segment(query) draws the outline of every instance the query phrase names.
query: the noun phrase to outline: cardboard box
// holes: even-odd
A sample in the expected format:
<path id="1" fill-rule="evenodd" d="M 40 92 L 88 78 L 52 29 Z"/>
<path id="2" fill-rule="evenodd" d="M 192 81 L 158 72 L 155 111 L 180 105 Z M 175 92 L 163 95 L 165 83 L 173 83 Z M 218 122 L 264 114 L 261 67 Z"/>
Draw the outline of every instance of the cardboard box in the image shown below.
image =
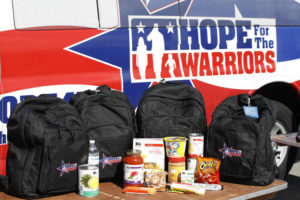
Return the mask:
<path id="1" fill-rule="evenodd" d="M 154 170 L 164 171 L 165 169 L 165 156 L 164 143 L 162 138 L 134 138 L 133 143 L 133 149 L 136 149 L 141 150 L 143 159 L 144 159 L 144 168 L 146 172 L 150 172 Z"/>

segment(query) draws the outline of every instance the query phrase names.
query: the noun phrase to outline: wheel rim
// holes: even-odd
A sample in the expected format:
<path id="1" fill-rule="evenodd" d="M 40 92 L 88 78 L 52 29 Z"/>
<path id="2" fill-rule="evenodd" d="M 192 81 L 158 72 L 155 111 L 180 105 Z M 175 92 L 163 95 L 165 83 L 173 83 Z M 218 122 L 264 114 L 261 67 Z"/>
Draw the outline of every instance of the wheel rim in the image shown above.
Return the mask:
<path id="1" fill-rule="evenodd" d="M 280 166 L 287 155 L 288 150 L 288 146 L 279 146 L 277 143 L 272 141 L 272 146 L 275 153 L 275 159 L 277 166 Z M 275 135 L 283 134 L 287 134 L 287 132 L 283 124 L 278 121 L 276 121 L 275 125 L 272 129 L 270 134 L 274 136 Z"/>

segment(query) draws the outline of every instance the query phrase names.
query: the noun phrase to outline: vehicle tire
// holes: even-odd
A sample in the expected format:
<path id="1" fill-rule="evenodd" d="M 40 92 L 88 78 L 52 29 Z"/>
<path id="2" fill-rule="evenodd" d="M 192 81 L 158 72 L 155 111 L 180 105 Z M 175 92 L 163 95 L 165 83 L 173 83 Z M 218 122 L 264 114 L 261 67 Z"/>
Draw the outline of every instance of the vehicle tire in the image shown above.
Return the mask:
<path id="1" fill-rule="evenodd" d="M 277 108 L 277 114 L 276 121 L 275 125 L 271 131 L 271 135 L 285 134 L 290 133 L 295 130 L 296 127 L 295 118 L 291 110 L 283 104 L 279 102 L 275 101 L 272 101 L 273 105 Z M 293 147 L 285 146 L 279 146 L 276 142 L 272 142 L 273 149 L 275 152 L 275 161 L 278 167 L 278 173 L 277 178 L 282 179 L 284 179 L 293 165 L 297 152 L 297 148 Z"/>

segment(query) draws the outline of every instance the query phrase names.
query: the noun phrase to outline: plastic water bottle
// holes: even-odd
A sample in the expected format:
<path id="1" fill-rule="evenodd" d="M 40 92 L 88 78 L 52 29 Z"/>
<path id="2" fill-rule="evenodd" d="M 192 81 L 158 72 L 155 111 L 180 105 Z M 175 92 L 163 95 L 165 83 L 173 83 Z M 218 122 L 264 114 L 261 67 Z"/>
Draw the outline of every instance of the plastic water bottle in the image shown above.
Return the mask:
<path id="1" fill-rule="evenodd" d="M 95 165 L 99 165 L 99 152 L 95 144 L 95 140 L 90 140 L 89 150 L 88 163 L 88 164 Z"/>

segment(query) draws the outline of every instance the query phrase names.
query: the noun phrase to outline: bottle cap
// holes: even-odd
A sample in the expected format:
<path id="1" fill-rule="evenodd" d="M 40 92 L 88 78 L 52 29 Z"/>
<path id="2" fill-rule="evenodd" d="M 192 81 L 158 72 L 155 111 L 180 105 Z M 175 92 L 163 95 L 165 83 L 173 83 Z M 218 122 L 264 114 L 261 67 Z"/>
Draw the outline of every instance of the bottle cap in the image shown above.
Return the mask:
<path id="1" fill-rule="evenodd" d="M 189 136 L 193 137 L 197 137 L 202 136 L 204 135 L 201 133 L 190 133 Z"/>
<path id="2" fill-rule="evenodd" d="M 183 157 L 170 157 L 168 158 L 169 162 L 179 163 L 180 162 L 185 162 L 186 159 L 185 156 Z"/>
<path id="3" fill-rule="evenodd" d="M 141 154 L 141 150 L 134 149 L 130 149 L 129 151 L 128 149 L 126 153 L 127 155 L 136 156 Z"/>
<path id="4" fill-rule="evenodd" d="M 90 140 L 91 145 L 93 143 L 95 143 L 95 140 Z"/>

